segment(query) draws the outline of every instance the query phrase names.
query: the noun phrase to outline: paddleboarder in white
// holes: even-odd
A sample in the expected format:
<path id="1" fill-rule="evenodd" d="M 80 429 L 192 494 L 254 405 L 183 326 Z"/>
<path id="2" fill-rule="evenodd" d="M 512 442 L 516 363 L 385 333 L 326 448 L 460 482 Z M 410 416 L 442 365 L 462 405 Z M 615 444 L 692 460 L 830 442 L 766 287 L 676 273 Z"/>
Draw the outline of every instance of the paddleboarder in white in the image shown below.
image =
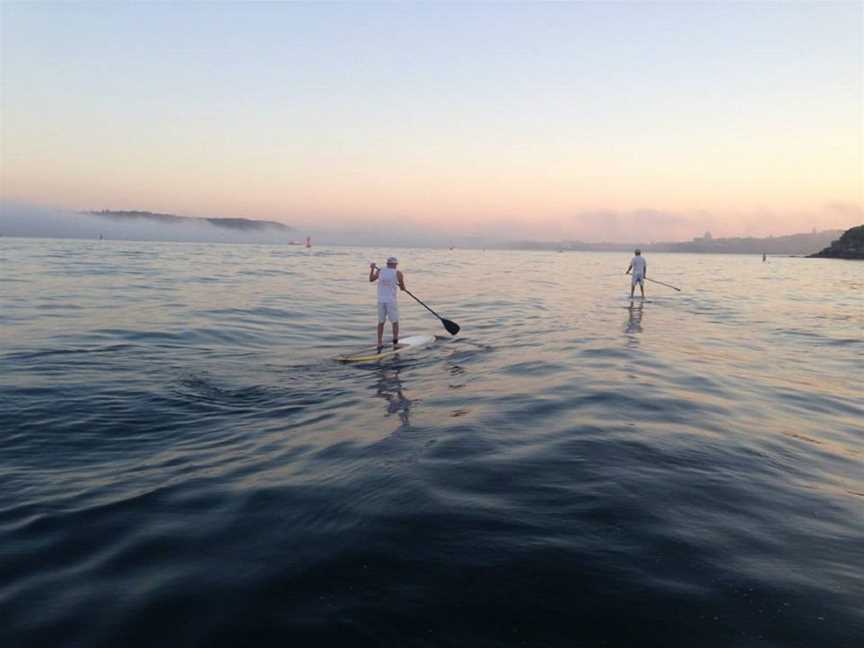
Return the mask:
<path id="1" fill-rule="evenodd" d="M 387 268 L 379 269 L 374 262 L 370 264 L 369 282 L 378 281 L 378 319 L 377 336 L 379 349 L 383 347 L 383 332 L 385 323 L 388 318 L 392 325 L 394 347 L 398 343 L 399 335 L 399 315 L 397 297 L 397 285 L 400 290 L 406 290 L 403 273 L 397 269 L 398 260 L 392 256 L 387 259 Z"/>
<path id="2" fill-rule="evenodd" d="M 630 274 L 632 270 L 631 285 L 631 299 L 634 295 L 635 287 L 638 283 L 641 291 L 641 295 L 644 299 L 644 281 L 647 276 L 647 261 L 641 254 L 641 250 L 637 248 L 634 252 L 635 256 L 631 260 L 630 265 L 624 274 Z"/>

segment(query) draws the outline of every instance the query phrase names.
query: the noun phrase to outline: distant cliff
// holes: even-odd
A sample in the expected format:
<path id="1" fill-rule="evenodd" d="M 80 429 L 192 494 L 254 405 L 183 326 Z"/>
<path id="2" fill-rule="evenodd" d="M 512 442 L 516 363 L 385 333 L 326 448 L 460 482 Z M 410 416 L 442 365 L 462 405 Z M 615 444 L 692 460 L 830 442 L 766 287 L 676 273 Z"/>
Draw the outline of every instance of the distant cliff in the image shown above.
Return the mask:
<path id="1" fill-rule="evenodd" d="M 848 229 L 838 240 L 833 241 L 830 245 L 819 252 L 809 256 L 812 258 L 831 258 L 864 260 L 864 224 Z"/>
<path id="2" fill-rule="evenodd" d="M 271 229 L 282 231 L 287 231 L 293 228 L 278 222 L 247 219 L 243 218 L 207 218 L 187 217 L 170 214 L 156 213 L 145 211 L 125 211 L 103 210 L 101 211 L 89 211 L 84 213 L 118 221 L 149 221 L 164 224 L 205 223 L 219 227 L 235 230 L 250 231 L 257 231 Z"/>

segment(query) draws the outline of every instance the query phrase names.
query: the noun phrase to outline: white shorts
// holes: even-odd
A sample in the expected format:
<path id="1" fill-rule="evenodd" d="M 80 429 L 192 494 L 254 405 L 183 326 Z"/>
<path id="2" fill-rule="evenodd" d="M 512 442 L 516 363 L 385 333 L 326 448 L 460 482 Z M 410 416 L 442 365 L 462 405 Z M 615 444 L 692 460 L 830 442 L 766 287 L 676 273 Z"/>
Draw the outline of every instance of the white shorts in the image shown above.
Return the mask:
<path id="1" fill-rule="evenodd" d="M 634 273 L 632 276 L 631 281 L 631 286 L 634 287 L 638 284 L 644 285 L 644 281 L 642 276 Z"/>
<path id="2" fill-rule="evenodd" d="M 395 303 L 383 303 L 379 302 L 378 307 L 378 319 L 379 323 L 384 323 L 388 318 L 393 323 L 398 323 L 399 317 L 398 305 Z"/>

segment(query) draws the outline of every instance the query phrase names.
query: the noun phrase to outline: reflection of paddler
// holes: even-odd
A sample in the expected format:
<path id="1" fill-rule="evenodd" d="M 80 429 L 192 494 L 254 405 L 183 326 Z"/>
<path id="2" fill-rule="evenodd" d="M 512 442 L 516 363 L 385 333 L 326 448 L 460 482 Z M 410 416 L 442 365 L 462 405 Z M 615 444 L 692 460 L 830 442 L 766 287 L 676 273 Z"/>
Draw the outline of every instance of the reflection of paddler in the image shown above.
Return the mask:
<path id="1" fill-rule="evenodd" d="M 628 321 L 624 331 L 627 333 L 642 333 L 642 328 L 643 304 L 641 301 L 638 305 L 632 300 L 628 308 L 629 314 Z"/>
<path id="2" fill-rule="evenodd" d="M 386 400 L 388 404 L 387 409 L 388 414 L 398 414 L 402 425 L 410 425 L 409 414 L 412 401 L 405 396 L 403 392 L 403 388 L 398 370 L 391 373 L 383 371 L 377 385 L 377 396 Z"/>

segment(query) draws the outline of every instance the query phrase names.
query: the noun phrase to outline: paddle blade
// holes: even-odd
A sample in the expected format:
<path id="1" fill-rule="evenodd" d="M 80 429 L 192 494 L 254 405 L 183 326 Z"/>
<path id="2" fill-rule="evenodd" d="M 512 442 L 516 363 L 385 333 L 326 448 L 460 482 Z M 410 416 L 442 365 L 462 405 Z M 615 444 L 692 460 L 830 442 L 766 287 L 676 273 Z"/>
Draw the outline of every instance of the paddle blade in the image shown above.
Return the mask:
<path id="1" fill-rule="evenodd" d="M 454 322 L 443 318 L 440 319 L 442 323 L 448 332 L 452 335 L 456 335 L 460 330 L 460 326 Z"/>

